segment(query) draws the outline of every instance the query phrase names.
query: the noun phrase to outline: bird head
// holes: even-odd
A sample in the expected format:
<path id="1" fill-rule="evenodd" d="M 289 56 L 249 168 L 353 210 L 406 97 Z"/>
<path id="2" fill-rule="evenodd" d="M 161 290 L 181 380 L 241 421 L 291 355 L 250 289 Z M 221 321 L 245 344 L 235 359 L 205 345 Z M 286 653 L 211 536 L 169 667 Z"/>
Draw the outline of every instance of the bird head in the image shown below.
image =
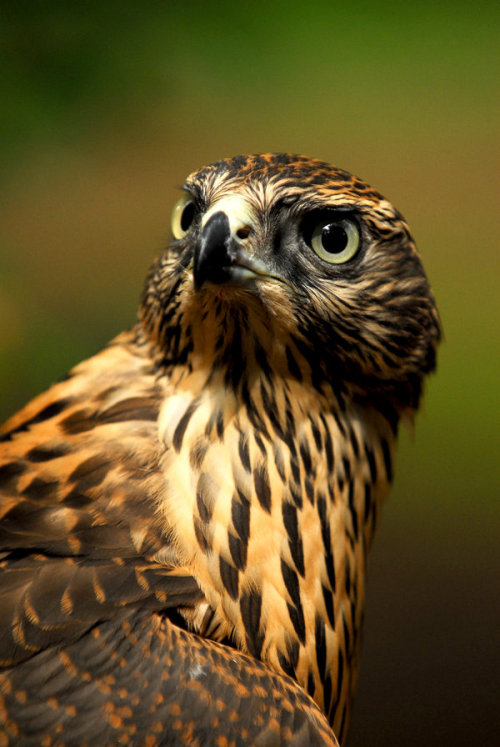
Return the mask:
<path id="1" fill-rule="evenodd" d="M 441 328 L 434 300 L 407 224 L 398 211 L 374 189 L 350 174 L 318 160 L 286 154 L 242 156 L 223 160 L 197 171 L 188 178 L 172 216 L 173 241 L 148 275 L 141 307 L 142 321 L 166 361 L 186 362 L 196 350 L 212 346 L 212 365 L 228 365 L 235 345 L 242 350 L 247 363 L 260 359 L 249 350 L 265 350 L 266 365 L 280 367 L 282 375 L 309 379 L 317 387 L 332 381 L 340 389 L 347 384 L 354 392 L 389 398 L 396 402 L 398 412 L 417 408 L 423 375 L 433 370 Z"/>

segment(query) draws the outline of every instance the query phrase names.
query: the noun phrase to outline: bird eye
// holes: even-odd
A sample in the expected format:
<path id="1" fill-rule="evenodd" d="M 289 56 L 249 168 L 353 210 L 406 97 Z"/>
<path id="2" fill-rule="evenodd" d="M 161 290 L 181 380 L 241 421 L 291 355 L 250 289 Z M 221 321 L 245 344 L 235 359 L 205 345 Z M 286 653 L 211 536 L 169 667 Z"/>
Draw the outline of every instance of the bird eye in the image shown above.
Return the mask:
<path id="1" fill-rule="evenodd" d="M 342 219 L 333 221 L 330 219 L 319 222 L 313 230 L 311 235 L 310 244 L 312 248 L 319 257 L 325 261 L 332 264 L 342 264 L 350 260 L 357 252 L 360 246 L 360 236 L 358 228 L 354 222 L 347 219 Z"/>
<path id="2" fill-rule="evenodd" d="M 175 239 L 182 239 L 188 232 L 193 222 L 195 214 L 195 204 L 191 195 L 186 192 L 176 203 L 172 211 L 171 224 L 172 232 Z"/>

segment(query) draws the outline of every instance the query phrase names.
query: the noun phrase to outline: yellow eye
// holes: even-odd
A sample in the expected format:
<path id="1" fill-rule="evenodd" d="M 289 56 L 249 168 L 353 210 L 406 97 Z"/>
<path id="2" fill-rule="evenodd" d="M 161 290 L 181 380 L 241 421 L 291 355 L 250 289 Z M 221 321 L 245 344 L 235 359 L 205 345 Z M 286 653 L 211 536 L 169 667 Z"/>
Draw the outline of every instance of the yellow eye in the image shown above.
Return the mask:
<path id="1" fill-rule="evenodd" d="M 186 192 L 176 203 L 172 211 L 171 224 L 172 232 L 175 239 L 182 239 L 188 232 L 193 222 L 195 214 L 195 205 L 192 196 Z"/>
<path id="2" fill-rule="evenodd" d="M 319 257 L 325 261 L 332 264 L 342 264 L 350 260 L 357 252 L 360 246 L 360 236 L 359 231 L 355 223 L 347 219 L 341 219 L 333 221 L 331 219 L 324 220 L 317 224 L 312 233 L 310 242 L 312 248 Z"/>

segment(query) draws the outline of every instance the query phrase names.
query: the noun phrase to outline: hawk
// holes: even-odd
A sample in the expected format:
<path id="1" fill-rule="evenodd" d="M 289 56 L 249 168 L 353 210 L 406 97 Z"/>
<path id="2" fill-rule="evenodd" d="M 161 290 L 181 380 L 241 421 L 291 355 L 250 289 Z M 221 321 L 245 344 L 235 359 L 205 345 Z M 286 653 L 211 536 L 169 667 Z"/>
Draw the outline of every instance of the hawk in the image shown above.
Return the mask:
<path id="1" fill-rule="evenodd" d="M 195 172 L 187 180 L 172 217 L 173 240 L 147 275 L 136 325 L 15 414 L 0 431 L 0 744 L 269 744 L 344 744 L 358 666 L 367 557 L 381 504 L 391 484 L 394 447 L 401 419 L 411 419 L 419 405 L 424 377 L 434 369 L 440 326 L 435 303 L 406 222 L 390 203 L 360 179 L 321 161 L 285 153 L 228 158 Z"/>

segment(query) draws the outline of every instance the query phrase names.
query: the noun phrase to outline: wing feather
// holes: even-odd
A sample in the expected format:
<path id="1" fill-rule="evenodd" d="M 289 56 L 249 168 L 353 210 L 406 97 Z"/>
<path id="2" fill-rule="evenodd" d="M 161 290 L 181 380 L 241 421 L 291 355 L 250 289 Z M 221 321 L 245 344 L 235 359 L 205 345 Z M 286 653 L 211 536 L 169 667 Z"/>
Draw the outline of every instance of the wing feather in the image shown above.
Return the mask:
<path id="1" fill-rule="evenodd" d="M 119 616 L 94 628 L 89 635 L 58 650 L 48 649 L 12 669 L 0 673 L 0 706 L 6 715 L 6 731 L 13 741 L 22 739 L 22 744 L 41 744 L 63 732 L 65 743 L 138 744 L 217 744 L 219 737 L 224 744 L 286 744 L 303 747 L 338 744 L 324 715 L 308 695 L 289 677 L 277 674 L 258 661 L 241 653 L 182 630 L 161 617 L 134 610 L 124 612 Z"/>
<path id="2" fill-rule="evenodd" d="M 147 357 L 128 332 L 97 356 L 76 367 L 69 377 L 36 399 L 3 426 L 0 462 L 0 666 L 8 667 L 34 656 L 48 647 L 60 646 L 83 635 L 95 625 L 135 607 L 152 610 L 192 607 L 204 598 L 195 580 L 181 565 L 169 537 L 158 525 L 155 500 L 163 488 L 163 478 L 159 468 L 160 449 L 156 423 L 161 393 Z"/>

